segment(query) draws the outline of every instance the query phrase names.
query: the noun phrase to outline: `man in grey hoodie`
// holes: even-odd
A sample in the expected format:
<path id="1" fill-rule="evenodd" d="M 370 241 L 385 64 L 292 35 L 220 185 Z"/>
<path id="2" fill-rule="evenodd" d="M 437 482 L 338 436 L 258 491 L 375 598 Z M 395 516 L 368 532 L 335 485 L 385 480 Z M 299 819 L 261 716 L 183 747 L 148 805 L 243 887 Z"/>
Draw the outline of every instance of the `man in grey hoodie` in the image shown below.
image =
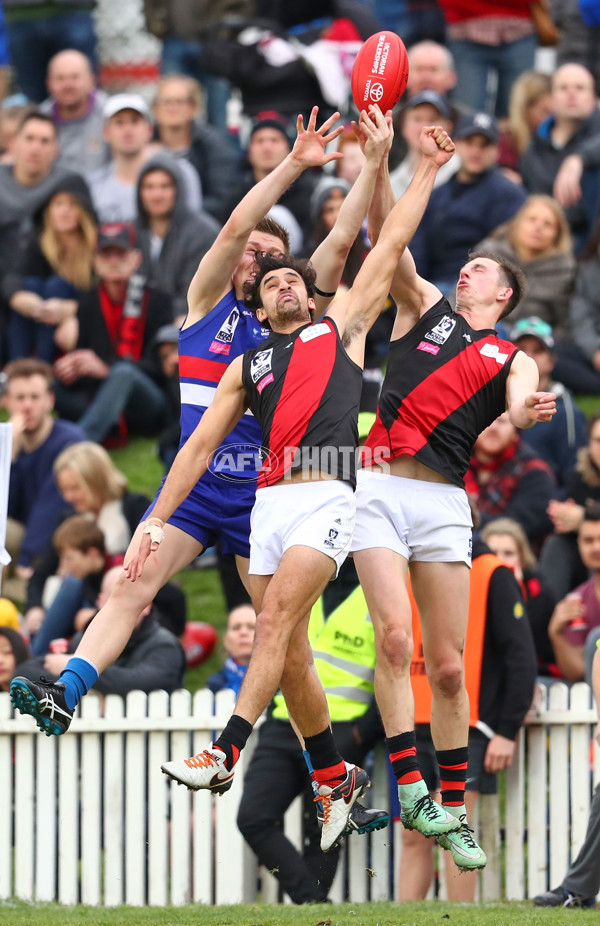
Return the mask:
<path id="1" fill-rule="evenodd" d="M 151 285 L 160 286 L 161 290 L 172 297 L 174 317 L 184 319 L 187 312 L 187 291 L 201 259 L 217 237 L 220 227 L 214 218 L 204 211 L 192 212 L 186 202 L 183 177 L 172 155 L 158 153 L 145 164 L 140 173 L 137 188 L 137 212 L 136 229 L 138 246 L 142 253 L 141 271 Z"/>

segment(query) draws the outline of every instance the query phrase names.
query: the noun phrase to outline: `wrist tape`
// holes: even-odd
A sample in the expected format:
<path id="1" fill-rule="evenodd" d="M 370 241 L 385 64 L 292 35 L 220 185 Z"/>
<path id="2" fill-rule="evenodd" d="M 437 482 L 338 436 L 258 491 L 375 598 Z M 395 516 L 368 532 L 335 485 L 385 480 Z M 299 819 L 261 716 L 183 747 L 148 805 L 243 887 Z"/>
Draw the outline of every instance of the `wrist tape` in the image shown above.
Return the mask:
<path id="1" fill-rule="evenodd" d="M 164 526 L 164 522 L 157 518 L 150 518 L 145 521 L 144 525 L 143 534 L 150 534 L 151 543 L 161 544 L 165 537 L 163 528 Z"/>

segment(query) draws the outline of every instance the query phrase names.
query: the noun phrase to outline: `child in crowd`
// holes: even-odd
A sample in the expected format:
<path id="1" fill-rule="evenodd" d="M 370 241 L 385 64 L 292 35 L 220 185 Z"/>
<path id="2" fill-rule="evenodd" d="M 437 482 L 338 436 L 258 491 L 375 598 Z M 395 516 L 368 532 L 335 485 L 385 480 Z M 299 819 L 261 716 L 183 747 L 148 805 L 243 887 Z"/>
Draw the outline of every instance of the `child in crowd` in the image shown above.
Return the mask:
<path id="1" fill-rule="evenodd" d="M 33 655 L 40 655 L 47 652 L 52 640 L 71 636 L 74 631 L 82 630 L 96 611 L 96 602 L 106 563 L 105 542 L 103 533 L 95 521 L 84 515 L 76 515 L 65 520 L 54 533 L 53 544 L 59 557 L 59 574 L 63 579 L 55 598 L 48 608 L 43 622 L 33 641 L 32 648 Z"/>

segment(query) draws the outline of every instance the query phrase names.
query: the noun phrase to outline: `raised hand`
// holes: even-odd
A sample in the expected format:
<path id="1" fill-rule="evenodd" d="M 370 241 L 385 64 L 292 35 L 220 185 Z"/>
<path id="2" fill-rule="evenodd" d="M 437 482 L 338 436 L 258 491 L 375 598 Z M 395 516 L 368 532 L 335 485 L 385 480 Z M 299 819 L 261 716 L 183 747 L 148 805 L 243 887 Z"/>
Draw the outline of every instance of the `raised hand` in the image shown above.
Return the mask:
<path id="1" fill-rule="evenodd" d="M 361 111 L 359 122 L 352 122 L 352 126 L 363 153 L 367 159 L 380 163 L 385 154 L 390 150 L 394 135 L 390 110 L 384 115 L 378 106 L 370 105 L 368 115 L 365 110 Z"/>
<path id="2" fill-rule="evenodd" d="M 290 156 L 302 164 L 303 168 L 322 166 L 334 160 L 342 159 L 342 152 L 325 153 L 326 146 L 343 132 L 343 125 L 330 131 L 341 113 L 336 112 L 317 130 L 316 125 L 318 107 L 314 106 L 311 112 L 308 124 L 305 129 L 302 114 L 297 117 L 297 137 Z"/>
<path id="3" fill-rule="evenodd" d="M 441 166 L 449 161 L 455 152 L 455 147 L 452 140 L 446 131 L 439 126 L 424 126 L 419 139 L 422 154 L 426 157 L 434 161 L 437 166 Z"/>

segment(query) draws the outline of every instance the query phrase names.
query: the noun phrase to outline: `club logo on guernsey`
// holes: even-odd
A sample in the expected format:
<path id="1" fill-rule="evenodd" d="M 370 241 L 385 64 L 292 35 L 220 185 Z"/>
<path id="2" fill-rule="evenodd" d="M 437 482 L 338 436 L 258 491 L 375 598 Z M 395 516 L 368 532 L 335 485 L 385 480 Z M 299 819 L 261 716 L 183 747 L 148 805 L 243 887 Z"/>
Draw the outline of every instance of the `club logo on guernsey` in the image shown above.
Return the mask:
<path id="1" fill-rule="evenodd" d="M 266 385 L 274 381 L 274 377 L 272 371 L 272 360 L 273 348 L 257 352 L 251 363 L 250 372 L 252 380 L 256 385 L 258 393 L 261 394 Z"/>
<path id="2" fill-rule="evenodd" d="M 437 325 L 425 334 L 424 336 L 426 340 L 431 341 L 438 345 L 442 345 L 446 342 L 456 325 L 456 319 L 446 315 L 444 315 Z"/>
<path id="3" fill-rule="evenodd" d="M 229 355 L 235 332 L 240 319 L 240 314 L 239 309 L 235 307 L 221 326 L 210 346 L 209 351 L 215 353 Z"/>

